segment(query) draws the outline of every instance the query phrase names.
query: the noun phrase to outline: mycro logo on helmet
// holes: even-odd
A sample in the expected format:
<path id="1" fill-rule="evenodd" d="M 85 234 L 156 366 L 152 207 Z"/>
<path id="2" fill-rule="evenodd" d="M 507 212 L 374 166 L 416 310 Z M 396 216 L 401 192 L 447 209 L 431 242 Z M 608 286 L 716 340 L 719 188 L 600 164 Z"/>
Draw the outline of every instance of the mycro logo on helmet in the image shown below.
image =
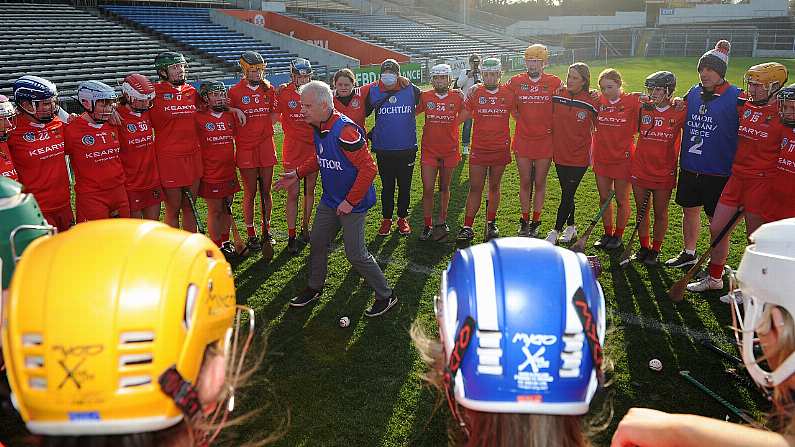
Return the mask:
<path id="1" fill-rule="evenodd" d="M 549 368 L 550 362 L 543 357 L 546 352 L 546 346 L 554 345 L 557 341 L 556 335 L 530 334 L 516 332 L 512 339 L 513 343 L 521 342 L 523 346 L 521 350 L 525 357 L 525 361 L 518 365 L 516 374 L 514 377 L 517 382 L 517 387 L 522 389 L 539 390 L 548 390 L 549 384 L 555 380 L 548 372 L 543 372 L 540 370 Z M 538 346 L 534 353 L 530 351 L 530 346 Z M 532 371 L 524 371 L 529 366 Z"/>
<path id="2" fill-rule="evenodd" d="M 216 128 L 214 124 L 209 122 L 205 124 L 205 126 L 208 131 L 214 131 Z"/>
<path id="3" fill-rule="evenodd" d="M 82 143 L 85 145 L 90 146 L 94 144 L 95 144 L 95 140 L 93 136 L 89 135 L 86 135 L 82 137 Z"/>

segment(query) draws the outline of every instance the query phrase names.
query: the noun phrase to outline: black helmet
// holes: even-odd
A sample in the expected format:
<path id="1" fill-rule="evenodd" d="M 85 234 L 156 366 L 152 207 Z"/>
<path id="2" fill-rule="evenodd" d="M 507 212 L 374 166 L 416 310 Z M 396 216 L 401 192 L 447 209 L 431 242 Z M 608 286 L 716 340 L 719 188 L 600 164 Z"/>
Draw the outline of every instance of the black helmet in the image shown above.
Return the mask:
<path id="1" fill-rule="evenodd" d="M 779 103 L 779 107 L 780 119 L 783 124 L 788 127 L 795 127 L 795 119 L 785 118 L 783 111 L 784 106 L 785 102 L 795 102 L 795 84 L 782 88 L 778 91 L 777 96 Z"/>
<path id="2" fill-rule="evenodd" d="M 666 71 L 659 71 L 649 75 L 645 80 L 645 88 L 649 89 L 660 88 L 666 88 L 669 96 L 674 92 L 676 85 L 676 77 L 672 72 Z"/>
<path id="3" fill-rule="evenodd" d="M 226 93 L 226 87 L 221 81 L 213 80 L 208 81 L 204 81 L 201 85 L 199 91 L 200 96 L 206 101 L 210 92 L 222 92 Z"/>
<path id="4" fill-rule="evenodd" d="M 242 53 L 240 58 L 239 63 L 244 70 L 246 70 L 252 66 L 261 65 L 265 65 L 265 61 L 263 57 L 257 52 L 253 51 L 246 51 Z"/>

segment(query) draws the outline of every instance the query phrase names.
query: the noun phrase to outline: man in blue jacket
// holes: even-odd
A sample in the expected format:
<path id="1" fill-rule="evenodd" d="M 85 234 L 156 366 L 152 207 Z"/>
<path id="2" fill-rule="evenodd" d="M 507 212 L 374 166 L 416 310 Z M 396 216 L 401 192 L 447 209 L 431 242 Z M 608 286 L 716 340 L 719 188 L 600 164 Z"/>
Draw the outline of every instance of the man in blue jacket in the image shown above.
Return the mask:
<path id="1" fill-rule="evenodd" d="M 420 98 L 420 89 L 411 83 L 406 84 L 399 82 L 400 68 L 396 60 L 388 59 L 381 64 L 380 80 L 369 89 L 366 105 L 368 114 L 375 112 L 375 124 L 371 132 L 372 149 L 376 156 L 378 169 L 382 184 L 381 198 L 383 219 L 378 234 L 386 237 L 391 231 L 396 183 L 398 189 L 397 229 L 401 235 L 411 234 L 411 228 L 407 220 L 411 189 L 411 184 L 417 149 L 415 110 Z"/>

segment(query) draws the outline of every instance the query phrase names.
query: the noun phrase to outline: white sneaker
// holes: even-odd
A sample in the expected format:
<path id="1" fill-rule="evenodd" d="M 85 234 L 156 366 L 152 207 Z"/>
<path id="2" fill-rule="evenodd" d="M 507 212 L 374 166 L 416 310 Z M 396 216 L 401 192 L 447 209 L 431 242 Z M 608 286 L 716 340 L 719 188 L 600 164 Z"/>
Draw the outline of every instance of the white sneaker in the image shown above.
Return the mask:
<path id="1" fill-rule="evenodd" d="M 714 290 L 720 290 L 724 287 L 724 283 L 722 278 L 713 278 L 708 275 L 706 277 L 696 282 L 691 283 L 687 285 L 687 290 L 691 292 L 702 292 Z"/>
<path id="2" fill-rule="evenodd" d="M 561 243 L 569 243 L 573 241 L 577 236 L 577 231 L 576 226 L 572 225 L 568 225 L 564 230 L 560 240 Z"/>
<path id="3" fill-rule="evenodd" d="M 720 297 L 720 301 L 727 304 L 731 303 L 742 304 L 743 304 L 742 293 L 739 289 L 738 289 L 734 291 L 734 295 L 733 297 L 729 294 L 724 295 Z"/>
<path id="4" fill-rule="evenodd" d="M 461 151 L 462 155 L 469 155 L 470 151 L 470 146 L 468 145 L 463 145 Z"/>
<path id="5" fill-rule="evenodd" d="M 546 236 L 545 240 L 551 243 L 556 246 L 559 234 L 557 230 L 553 229 L 548 232 L 547 238 Z"/>

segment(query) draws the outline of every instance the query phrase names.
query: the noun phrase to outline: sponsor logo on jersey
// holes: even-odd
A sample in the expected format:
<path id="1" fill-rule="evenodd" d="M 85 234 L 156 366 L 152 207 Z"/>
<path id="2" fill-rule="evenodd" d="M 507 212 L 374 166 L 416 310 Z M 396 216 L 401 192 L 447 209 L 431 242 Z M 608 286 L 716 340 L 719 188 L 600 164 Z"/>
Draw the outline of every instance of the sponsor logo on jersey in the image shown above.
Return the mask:
<path id="1" fill-rule="evenodd" d="M 583 111 L 581 111 L 577 113 L 577 117 L 579 121 L 581 121 L 585 120 L 587 116 L 587 112 Z"/>
<path id="2" fill-rule="evenodd" d="M 433 102 L 428 102 L 426 105 L 427 108 L 431 110 L 432 110 L 436 108 L 436 104 Z"/>
<path id="3" fill-rule="evenodd" d="M 643 115 L 642 118 L 642 124 L 646 125 L 651 124 L 652 118 L 650 115 Z"/>
<path id="4" fill-rule="evenodd" d="M 358 99 L 354 99 L 350 102 L 350 106 L 353 108 L 359 108 L 360 104 L 359 100 Z"/>
<path id="5" fill-rule="evenodd" d="M 323 154 L 324 150 L 322 143 L 318 144 L 318 154 Z"/>
<path id="6" fill-rule="evenodd" d="M 705 104 L 701 104 L 699 108 L 698 114 L 705 115 L 707 112 L 707 108 Z"/>
<path id="7" fill-rule="evenodd" d="M 486 104 L 487 100 L 485 97 L 481 96 L 478 99 L 479 104 L 483 105 Z"/>
<path id="8" fill-rule="evenodd" d="M 293 109 L 297 108 L 298 105 L 296 101 L 294 100 L 290 100 L 288 103 L 288 107 L 291 109 Z"/>
<path id="9" fill-rule="evenodd" d="M 86 135 L 82 137 L 82 143 L 87 146 L 91 146 L 91 145 L 95 144 L 95 140 L 93 136 L 90 135 Z"/>
<path id="10" fill-rule="evenodd" d="M 169 93 L 165 93 L 163 96 L 163 99 L 169 101 L 173 99 L 173 95 Z"/>
<path id="11" fill-rule="evenodd" d="M 788 138 L 784 137 L 781 144 L 781 148 L 784 148 L 789 142 Z"/>
<path id="12" fill-rule="evenodd" d="M 209 131 L 214 131 L 216 128 L 215 124 L 210 122 L 208 122 L 207 124 L 206 122 L 205 128 Z"/>
<path id="13" fill-rule="evenodd" d="M 751 116 L 751 110 L 745 110 L 744 115 L 743 113 L 743 118 L 747 119 L 748 118 Z"/>
<path id="14" fill-rule="evenodd" d="M 397 97 L 393 96 L 391 96 L 388 100 L 389 103 L 393 104 L 397 103 Z"/>
<path id="15" fill-rule="evenodd" d="M 23 139 L 26 141 L 30 142 L 34 142 L 36 139 L 36 137 L 34 133 L 32 132 L 27 132 L 23 135 Z"/>
<path id="16" fill-rule="evenodd" d="M 128 124 L 127 126 L 127 130 L 132 133 L 136 132 L 137 128 L 134 124 Z"/>
<path id="17" fill-rule="evenodd" d="M 252 99 L 248 96 L 243 96 L 242 99 L 242 103 L 245 104 L 249 104 L 251 100 Z"/>
<path id="18" fill-rule="evenodd" d="M 525 91 L 529 90 L 529 85 L 525 83 L 523 83 L 520 85 L 520 89 Z"/>

